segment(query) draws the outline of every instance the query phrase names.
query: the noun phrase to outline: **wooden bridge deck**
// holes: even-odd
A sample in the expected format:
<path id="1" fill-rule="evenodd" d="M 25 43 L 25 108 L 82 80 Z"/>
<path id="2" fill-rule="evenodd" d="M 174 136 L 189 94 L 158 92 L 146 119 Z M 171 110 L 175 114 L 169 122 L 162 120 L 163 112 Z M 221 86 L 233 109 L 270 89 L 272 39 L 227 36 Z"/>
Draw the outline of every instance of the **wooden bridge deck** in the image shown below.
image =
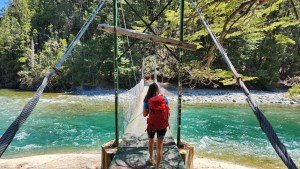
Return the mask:
<path id="1" fill-rule="evenodd" d="M 143 99 L 149 87 L 144 87 L 143 92 L 138 100 L 140 101 L 136 106 L 130 123 L 126 129 L 124 136 L 120 144 L 117 152 L 113 159 L 109 168 L 114 169 L 121 169 L 132 168 L 139 169 L 152 168 L 155 166 L 151 166 L 149 162 L 148 143 L 148 137 L 145 131 L 146 127 L 146 118 L 142 116 L 143 103 Z M 185 169 L 184 163 L 182 159 L 178 149 L 169 131 L 167 131 L 166 136 L 164 140 L 163 151 L 163 157 L 159 168 L 170 169 Z M 154 148 L 154 160 L 156 156 L 156 148 Z"/>

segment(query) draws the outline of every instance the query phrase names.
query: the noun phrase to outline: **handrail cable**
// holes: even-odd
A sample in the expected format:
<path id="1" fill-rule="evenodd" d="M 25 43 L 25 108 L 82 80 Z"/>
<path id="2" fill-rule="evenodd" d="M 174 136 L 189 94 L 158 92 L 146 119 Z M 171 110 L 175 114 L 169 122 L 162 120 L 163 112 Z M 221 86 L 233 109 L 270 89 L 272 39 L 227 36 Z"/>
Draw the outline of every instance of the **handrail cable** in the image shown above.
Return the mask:
<path id="1" fill-rule="evenodd" d="M 289 169 L 297 169 L 297 167 L 289 155 L 286 148 L 281 142 L 270 123 L 259 108 L 255 101 L 251 98 L 250 93 L 243 81 L 241 77 L 238 74 L 220 43 L 213 32 L 211 31 L 210 27 L 202 16 L 200 11 L 196 6 L 193 0 L 190 0 L 190 1 L 194 7 L 198 14 L 202 22 L 205 26 L 207 30 L 214 42 L 221 54 L 226 63 L 234 75 L 241 88 L 242 88 L 244 93 L 247 97 L 247 101 L 254 113 L 259 122 L 261 128 L 266 135 L 268 139 L 278 155 L 285 164 Z"/>
<path id="2" fill-rule="evenodd" d="M 74 38 L 68 47 L 67 51 L 66 51 L 62 57 L 58 62 L 55 67 L 47 72 L 44 78 L 42 83 L 39 87 L 34 96 L 27 102 L 19 116 L 14 121 L 0 138 L 0 158 L 10 144 L 19 129 L 24 123 L 31 113 L 35 107 L 41 96 L 48 82 L 54 74 L 55 73 L 59 74 L 60 72 L 60 68 L 65 61 L 69 56 L 71 52 L 74 48 L 76 44 L 85 32 L 100 10 L 104 4 L 105 4 L 106 0 L 102 0 L 97 7 L 93 12 L 88 20 L 82 27 L 78 33 Z"/>

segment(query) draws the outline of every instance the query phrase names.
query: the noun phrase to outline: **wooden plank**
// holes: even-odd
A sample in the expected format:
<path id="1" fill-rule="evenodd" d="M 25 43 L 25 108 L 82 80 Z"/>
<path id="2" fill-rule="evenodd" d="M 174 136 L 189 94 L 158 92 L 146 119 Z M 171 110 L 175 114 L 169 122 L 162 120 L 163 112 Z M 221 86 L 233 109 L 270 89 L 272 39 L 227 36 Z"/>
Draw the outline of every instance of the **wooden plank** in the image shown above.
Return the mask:
<path id="1" fill-rule="evenodd" d="M 150 164 L 149 159 L 148 147 L 120 147 L 115 156 L 109 168 L 112 169 L 118 169 L 122 168 L 123 169 L 142 168 L 147 169 L 154 168 L 154 166 Z M 166 169 L 171 168 L 181 169 L 185 169 L 184 163 L 179 153 L 176 145 L 169 147 L 164 146 L 163 149 L 163 156 L 162 160 L 160 164 L 160 168 Z"/>
<path id="2" fill-rule="evenodd" d="M 147 144 L 142 146 L 137 146 L 136 142 L 134 141 L 128 141 L 131 143 L 125 145 L 121 143 L 110 165 L 109 169 L 116 169 L 123 168 L 121 169 L 142 168 L 149 169 L 154 167 L 149 162 L 149 154 Z M 180 153 L 173 139 L 174 138 L 166 138 L 164 141 L 163 151 L 163 155 L 162 160 L 160 164 L 160 168 L 170 168 L 185 169 L 185 165 Z M 156 157 L 156 147 L 154 147 L 154 157 Z M 147 136 L 145 141 L 148 140 Z"/>
<path id="3" fill-rule="evenodd" d="M 177 47 L 192 51 L 196 51 L 197 47 L 196 45 L 178 41 L 178 40 L 171 39 L 160 37 L 161 36 L 152 35 L 131 30 L 118 27 L 111 26 L 106 24 L 99 24 L 98 27 L 99 30 L 103 30 L 112 33 L 117 33 L 117 35 L 126 35 L 135 38 L 142 39 L 155 42 L 173 46 L 177 46 Z"/>
<path id="4" fill-rule="evenodd" d="M 113 159 L 117 152 L 118 148 L 112 146 L 114 140 L 102 145 L 102 156 L 101 167 L 102 169 L 117 168 L 128 168 L 133 167 L 132 163 L 138 162 L 138 163 L 133 165 L 138 168 L 138 166 L 142 168 L 152 168 L 148 161 L 149 160 L 149 156 L 147 152 L 147 146 L 148 140 L 147 136 L 144 138 L 138 137 L 140 138 L 135 138 L 135 136 L 130 136 L 126 135 L 124 139 L 128 141 L 123 142 L 124 140 L 121 143 L 120 147 L 121 151 L 117 153 L 116 157 L 113 161 Z M 179 168 L 183 168 L 184 165 L 186 169 L 194 169 L 193 165 L 194 151 L 194 146 L 189 144 L 185 142 L 182 142 L 184 146 L 179 149 L 180 156 L 182 157 L 183 163 L 182 163 L 181 159 L 173 161 L 173 163 L 168 163 L 162 162 L 162 166 L 167 168 L 171 166 L 175 167 L 179 166 Z M 170 162 L 172 155 L 174 159 L 174 157 L 169 150 L 172 150 L 173 154 L 177 154 L 176 145 L 172 137 L 166 137 L 164 141 L 164 151 L 162 160 Z M 138 159 L 134 159 L 137 157 L 128 152 L 134 152 L 134 154 L 139 154 Z M 133 143 L 134 140 L 134 145 L 129 142 Z M 145 144 L 141 144 L 142 141 Z M 145 156 L 141 155 L 145 153 Z M 127 164 L 124 167 L 123 164 Z"/>

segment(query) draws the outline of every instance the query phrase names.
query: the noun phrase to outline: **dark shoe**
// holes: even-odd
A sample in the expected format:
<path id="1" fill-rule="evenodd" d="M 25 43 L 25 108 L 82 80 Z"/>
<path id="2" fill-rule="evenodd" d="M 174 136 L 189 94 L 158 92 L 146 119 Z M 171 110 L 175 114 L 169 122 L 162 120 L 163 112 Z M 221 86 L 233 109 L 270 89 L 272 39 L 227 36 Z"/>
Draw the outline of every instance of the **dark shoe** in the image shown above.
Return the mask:
<path id="1" fill-rule="evenodd" d="M 146 165 L 153 166 L 155 166 L 155 164 L 154 160 L 147 160 L 146 163 Z"/>

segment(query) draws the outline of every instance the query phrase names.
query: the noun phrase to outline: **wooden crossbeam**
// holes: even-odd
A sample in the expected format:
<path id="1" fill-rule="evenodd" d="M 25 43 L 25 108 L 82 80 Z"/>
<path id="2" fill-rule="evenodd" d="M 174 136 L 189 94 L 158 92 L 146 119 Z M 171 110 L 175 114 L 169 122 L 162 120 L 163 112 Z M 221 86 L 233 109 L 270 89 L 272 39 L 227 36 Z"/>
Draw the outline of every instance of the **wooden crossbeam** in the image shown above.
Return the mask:
<path id="1" fill-rule="evenodd" d="M 111 26 L 106 24 L 99 24 L 98 27 L 98 29 L 106 31 L 112 33 L 117 33 L 117 35 L 126 35 L 134 38 L 143 39 L 150 41 L 151 41 L 164 44 L 173 46 L 177 46 L 177 47 L 192 51 L 196 51 L 196 45 L 178 41 L 178 40 L 171 39 L 160 37 L 161 36 L 152 35 L 131 30 L 118 27 Z"/>

